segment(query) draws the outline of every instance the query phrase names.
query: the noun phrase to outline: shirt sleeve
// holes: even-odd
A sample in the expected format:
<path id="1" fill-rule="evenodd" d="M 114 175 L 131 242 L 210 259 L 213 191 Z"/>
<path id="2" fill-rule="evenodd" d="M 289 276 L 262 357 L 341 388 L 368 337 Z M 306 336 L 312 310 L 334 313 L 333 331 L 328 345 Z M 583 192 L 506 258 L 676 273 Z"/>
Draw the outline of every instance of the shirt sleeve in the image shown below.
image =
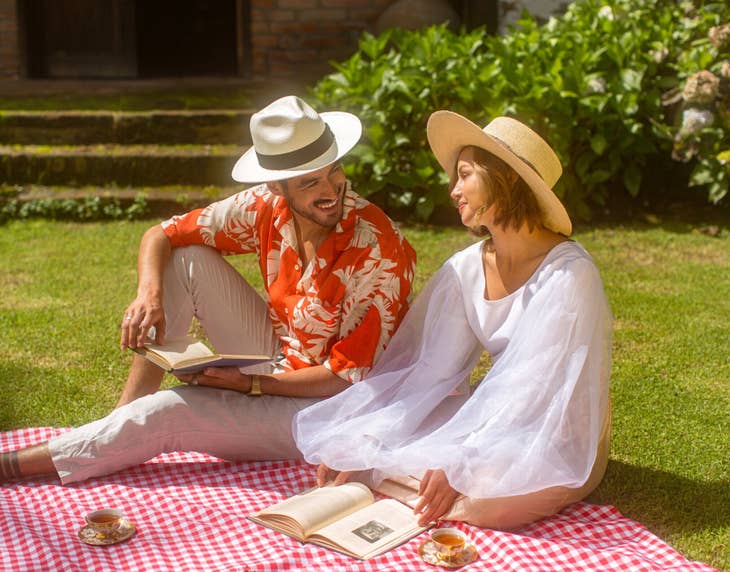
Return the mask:
<path id="1" fill-rule="evenodd" d="M 360 381 L 378 359 L 392 337 L 406 312 L 412 295 L 412 284 L 415 268 L 416 253 L 400 233 L 394 232 L 388 240 L 382 239 L 353 265 L 346 276 L 340 276 L 347 288 L 342 304 L 342 315 L 339 339 L 333 346 L 324 365 L 340 377 L 351 382 Z"/>
<path id="2" fill-rule="evenodd" d="M 254 188 L 234 195 L 223 200 L 211 204 L 204 208 L 193 210 L 183 215 L 175 216 L 160 224 L 173 247 L 196 245 L 205 245 L 214 248 L 224 254 L 239 254 L 256 252 L 258 244 L 256 229 L 257 216 L 266 216 L 267 209 L 265 195 Z"/>

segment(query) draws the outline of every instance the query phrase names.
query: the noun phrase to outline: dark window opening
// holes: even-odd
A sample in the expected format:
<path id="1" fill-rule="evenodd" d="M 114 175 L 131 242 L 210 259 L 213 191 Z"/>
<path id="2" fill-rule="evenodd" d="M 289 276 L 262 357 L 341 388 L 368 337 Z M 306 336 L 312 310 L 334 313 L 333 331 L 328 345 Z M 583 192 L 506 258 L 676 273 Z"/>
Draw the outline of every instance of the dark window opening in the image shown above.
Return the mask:
<path id="1" fill-rule="evenodd" d="M 448 0 L 453 8 L 459 15 L 465 28 L 469 30 L 482 26 L 484 26 L 489 34 L 496 34 L 498 30 L 499 18 L 498 0 Z"/>
<path id="2" fill-rule="evenodd" d="M 19 14 L 22 20 L 26 66 L 29 77 L 70 78 L 112 78 L 246 75 L 250 65 L 250 0 L 19 0 Z"/>
<path id="3" fill-rule="evenodd" d="M 143 0 L 137 2 L 136 13 L 138 73 L 140 77 L 215 75 L 237 75 L 236 44 L 236 0 Z"/>

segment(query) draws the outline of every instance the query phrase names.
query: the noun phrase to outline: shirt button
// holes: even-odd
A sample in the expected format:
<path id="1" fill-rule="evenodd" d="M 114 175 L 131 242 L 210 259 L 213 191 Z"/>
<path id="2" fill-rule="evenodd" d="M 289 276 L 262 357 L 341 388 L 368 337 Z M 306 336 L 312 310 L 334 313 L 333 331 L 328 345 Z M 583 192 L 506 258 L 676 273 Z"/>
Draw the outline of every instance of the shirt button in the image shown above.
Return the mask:
<path id="1" fill-rule="evenodd" d="M 298 264 L 295 264 L 294 269 L 297 271 L 299 271 L 300 268 Z"/>

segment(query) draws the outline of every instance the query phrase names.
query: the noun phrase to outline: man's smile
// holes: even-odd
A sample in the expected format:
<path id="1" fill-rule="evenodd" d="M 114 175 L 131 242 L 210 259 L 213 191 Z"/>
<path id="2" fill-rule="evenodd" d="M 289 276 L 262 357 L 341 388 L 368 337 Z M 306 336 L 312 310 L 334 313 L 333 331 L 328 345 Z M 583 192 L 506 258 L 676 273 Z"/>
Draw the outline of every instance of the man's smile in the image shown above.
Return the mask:
<path id="1" fill-rule="evenodd" d="M 314 205 L 318 208 L 325 210 L 335 207 L 339 203 L 339 198 L 328 200 L 324 200 L 322 199 L 315 201 Z"/>

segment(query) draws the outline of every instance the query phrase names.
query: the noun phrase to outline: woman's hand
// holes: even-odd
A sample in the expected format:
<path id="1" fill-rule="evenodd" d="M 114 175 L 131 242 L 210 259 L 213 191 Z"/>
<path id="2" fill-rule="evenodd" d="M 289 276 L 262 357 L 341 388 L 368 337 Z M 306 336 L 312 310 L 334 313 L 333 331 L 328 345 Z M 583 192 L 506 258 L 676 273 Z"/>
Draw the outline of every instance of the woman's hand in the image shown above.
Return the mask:
<path id="1" fill-rule="evenodd" d="M 452 506 L 459 494 L 456 490 L 451 487 L 443 470 L 430 470 L 425 473 L 420 485 L 419 491 L 420 499 L 414 508 L 414 513 L 421 515 L 418 521 L 419 526 L 426 526 L 433 521 L 443 516 Z"/>
<path id="2" fill-rule="evenodd" d="M 352 471 L 347 471 L 339 472 L 331 469 L 324 464 L 320 464 L 317 469 L 316 473 L 317 477 L 317 486 L 322 487 L 330 481 L 333 480 L 335 486 L 343 484 L 348 481 Z"/>
<path id="3" fill-rule="evenodd" d="M 251 389 L 251 376 L 241 373 L 237 367 L 207 367 L 201 372 L 194 374 L 178 375 L 177 378 L 186 383 L 190 384 L 237 391 L 243 393 L 248 393 Z"/>

